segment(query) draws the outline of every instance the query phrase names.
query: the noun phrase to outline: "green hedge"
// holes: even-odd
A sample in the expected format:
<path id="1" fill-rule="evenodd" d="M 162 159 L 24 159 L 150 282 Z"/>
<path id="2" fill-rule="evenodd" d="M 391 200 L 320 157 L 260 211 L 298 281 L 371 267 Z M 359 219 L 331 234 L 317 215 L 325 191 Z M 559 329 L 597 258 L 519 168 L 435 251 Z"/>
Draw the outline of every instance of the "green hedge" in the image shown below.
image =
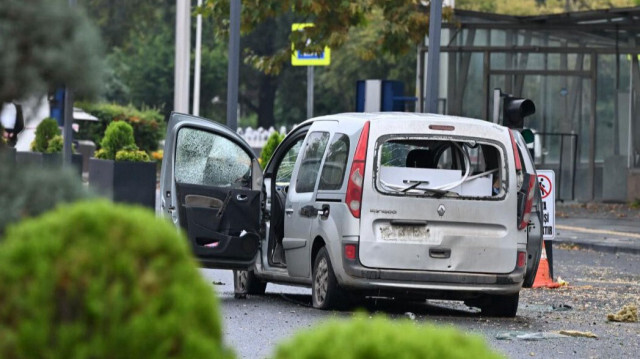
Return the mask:
<path id="1" fill-rule="evenodd" d="M 69 169 L 53 168 L 46 168 L 19 166 L 3 163 L 0 166 L 0 186 L 2 190 L 0 197 L 0 237 L 8 225 L 30 217 L 34 217 L 52 209 L 59 204 L 91 197 L 78 175 Z"/>
<path id="2" fill-rule="evenodd" d="M 229 358 L 234 354 L 222 344 L 222 330 L 213 288 L 202 278 L 185 240 L 168 221 L 156 218 L 152 212 L 138 207 L 116 205 L 106 201 L 94 201 L 61 207 L 38 218 L 28 220 L 10 228 L 0 250 L 0 358 Z"/>
<path id="3" fill-rule="evenodd" d="M 265 168 L 271 158 L 277 147 L 283 140 L 285 137 L 285 135 L 278 132 L 275 132 L 270 135 L 261 151 L 260 158 L 260 163 L 263 169 Z"/>
<path id="4" fill-rule="evenodd" d="M 276 349 L 275 359 L 322 359 L 326 358 L 357 359 L 384 359 L 388 358 L 411 359 L 478 359 L 501 358 L 501 356 L 491 351 L 480 337 L 463 333 L 452 327 L 443 327 L 427 324 L 423 325 L 407 320 L 393 321 L 381 316 L 370 318 L 363 314 L 356 314 L 352 320 L 332 320 L 317 327 L 299 333 L 290 340 L 279 345 Z"/>
<path id="5" fill-rule="evenodd" d="M 157 150 L 158 145 L 158 141 L 164 137 L 166 128 L 163 116 L 156 110 L 151 109 L 142 111 L 130 106 L 122 106 L 114 104 L 102 103 L 76 103 L 75 105 L 99 119 L 97 122 L 85 121 L 81 122 L 79 132 L 75 138 L 90 140 L 94 142 L 98 147 L 109 123 L 116 121 L 124 121 L 132 125 L 136 144 L 142 151 L 151 152 Z"/>

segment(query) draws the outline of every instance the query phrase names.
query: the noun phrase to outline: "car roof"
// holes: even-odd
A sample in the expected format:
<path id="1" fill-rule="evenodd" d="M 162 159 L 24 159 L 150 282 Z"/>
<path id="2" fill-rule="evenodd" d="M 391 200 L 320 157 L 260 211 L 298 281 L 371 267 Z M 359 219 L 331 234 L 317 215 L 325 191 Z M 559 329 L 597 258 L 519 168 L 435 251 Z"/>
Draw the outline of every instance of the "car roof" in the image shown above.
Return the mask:
<path id="1" fill-rule="evenodd" d="M 373 121 L 405 120 L 425 120 L 432 123 L 445 124 L 466 124 L 475 126 L 504 127 L 491 122 L 478 119 L 456 116 L 427 113 L 395 112 L 361 113 L 352 112 L 350 113 L 341 113 L 317 117 L 309 119 L 296 126 L 295 128 L 301 127 L 319 121 L 350 121 L 363 123 L 367 121 Z"/>

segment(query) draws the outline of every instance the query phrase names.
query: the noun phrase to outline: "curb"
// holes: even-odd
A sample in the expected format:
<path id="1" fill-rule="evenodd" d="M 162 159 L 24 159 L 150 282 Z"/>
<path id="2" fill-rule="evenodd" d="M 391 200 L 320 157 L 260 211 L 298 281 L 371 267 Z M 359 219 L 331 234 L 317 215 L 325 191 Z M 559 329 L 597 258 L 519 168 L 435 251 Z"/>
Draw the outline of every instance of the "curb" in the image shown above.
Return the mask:
<path id="1" fill-rule="evenodd" d="M 561 240 L 555 239 L 554 242 L 555 242 L 577 247 L 581 249 L 587 249 L 599 252 L 614 254 L 624 253 L 629 254 L 636 255 L 640 255 L 640 248 L 627 247 L 623 247 L 617 246 L 598 243 L 593 243 L 576 241 L 566 240 Z"/>

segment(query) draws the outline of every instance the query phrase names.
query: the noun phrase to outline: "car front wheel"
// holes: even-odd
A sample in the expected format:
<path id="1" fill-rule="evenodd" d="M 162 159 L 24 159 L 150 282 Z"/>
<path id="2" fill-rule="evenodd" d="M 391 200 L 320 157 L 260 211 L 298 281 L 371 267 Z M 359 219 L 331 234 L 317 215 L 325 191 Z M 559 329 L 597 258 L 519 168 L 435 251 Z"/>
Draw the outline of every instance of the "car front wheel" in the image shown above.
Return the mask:
<path id="1" fill-rule="evenodd" d="M 267 283 L 262 281 L 256 277 L 253 271 L 247 270 L 233 270 L 234 278 L 234 298 L 246 298 L 246 295 L 263 295 L 265 292 Z"/>

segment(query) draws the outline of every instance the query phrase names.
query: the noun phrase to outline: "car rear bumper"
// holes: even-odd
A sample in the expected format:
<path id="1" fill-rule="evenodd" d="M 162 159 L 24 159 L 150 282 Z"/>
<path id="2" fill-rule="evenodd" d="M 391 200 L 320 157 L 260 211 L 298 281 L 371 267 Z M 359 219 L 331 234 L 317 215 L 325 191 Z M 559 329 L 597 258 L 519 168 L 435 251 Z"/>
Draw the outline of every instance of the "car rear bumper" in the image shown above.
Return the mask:
<path id="1" fill-rule="evenodd" d="M 471 294 L 478 293 L 507 294 L 516 293 L 521 289 L 524 280 L 525 268 L 516 268 L 513 272 L 504 274 L 455 272 L 427 271 L 380 269 L 364 267 L 358 259 L 350 260 L 342 258 L 342 272 L 337 270 L 338 279 L 343 287 L 364 290 L 389 290 L 393 291 L 404 290 L 457 292 Z"/>

